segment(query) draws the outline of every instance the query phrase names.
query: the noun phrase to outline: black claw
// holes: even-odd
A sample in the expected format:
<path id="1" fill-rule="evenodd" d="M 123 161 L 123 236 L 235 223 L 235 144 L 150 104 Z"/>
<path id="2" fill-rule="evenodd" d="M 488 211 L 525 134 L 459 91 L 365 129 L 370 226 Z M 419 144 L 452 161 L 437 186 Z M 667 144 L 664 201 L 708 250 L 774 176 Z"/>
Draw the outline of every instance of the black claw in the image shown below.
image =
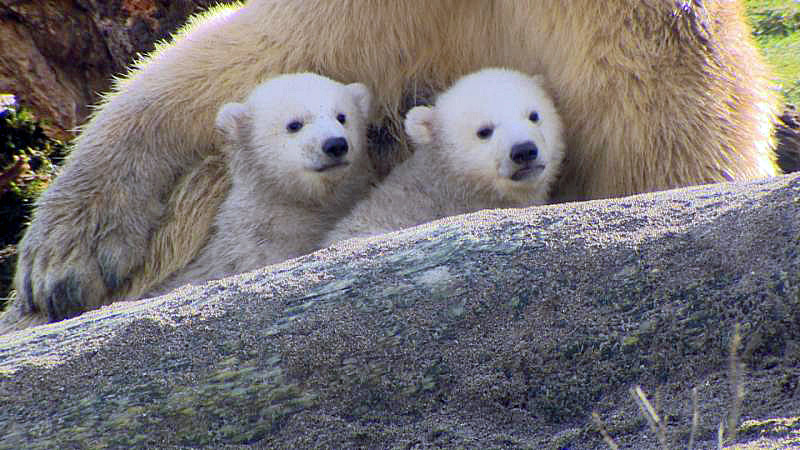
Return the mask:
<path id="1" fill-rule="evenodd" d="M 116 291 L 123 283 L 124 281 L 118 274 L 114 260 L 114 259 L 105 254 L 101 253 L 98 257 L 98 263 L 100 272 L 104 283 L 107 289 L 112 292 Z"/>
<path id="2" fill-rule="evenodd" d="M 39 311 L 39 307 L 34 303 L 33 298 L 33 288 L 30 276 L 30 272 L 26 272 L 23 276 L 22 286 L 17 288 L 22 290 L 23 298 L 26 303 L 27 308 L 26 313 L 36 313 Z"/>
<path id="3" fill-rule="evenodd" d="M 74 275 L 67 275 L 65 278 L 56 283 L 47 298 L 48 317 L 50 322 L 54 322 L 74 317 L 84 312 L 85 308 L 82 297 L 80 284 Z"/>

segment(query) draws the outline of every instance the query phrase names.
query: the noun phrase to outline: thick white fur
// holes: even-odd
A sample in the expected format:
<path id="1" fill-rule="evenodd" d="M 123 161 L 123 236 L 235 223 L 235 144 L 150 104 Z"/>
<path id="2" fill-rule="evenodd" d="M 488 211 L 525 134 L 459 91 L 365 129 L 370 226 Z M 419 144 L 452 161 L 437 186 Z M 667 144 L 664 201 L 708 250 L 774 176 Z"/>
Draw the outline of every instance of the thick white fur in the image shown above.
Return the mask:
<path id="1" fill-rule="evenodd" d="M 228 175 L 232 182 L 231 188 L 221 206 L 210 241 L 193 262 L 149 294 L 161 293 L 186 283 L 197 283 L 258 268 L 311 252 L 319 248 L 323 237 L 357 200 L 364 196 L 372 179 L 365 143 L 365 123 L 369 113 L 371 96 L 365 85 L 357 83 L 344 85 L 314 74 L 291 74 L 277 77 L 264 83 L 254 90 L 243 103 L 229 103 L 220 108 L 215 124 L 225 137 L 224 150 L 228 157 Z M 342 158 L 346 165 L 319 171 L 335 161 L 322 151 L 323 143 L 330 138 L 346 138 L 349 150 Z M 295 120 L 303 124 L 299 131 L 290 132 L 286 126 Z M 344 114 L 344 123 L 340 123 L 337 116 Z"/>
<path id="2" fill-rule="evenodd" d="M 222 145 L 213 131 L 214 115 L 224 103 L 243 98 L 263 80 L 280 73 L 313 71 L 340 81 L 366 83 L 376 98 L 372 123 L 388 132 L 374 134 L 369 155 L 382 174 L 409 155 L 400 119 L 407 110 L 464 75 L 484 67 L 499 66 L 545 76 L 565 124 L 567 155 L 556 190 L 561 199 L 594 199 L 717 181 L 748 179 L 776 174 L 770 136 L 777 103 L 770 76 L 754 45 L 739 1 L 719 0 L 684 2 L 657 0 L 508 0 L 251 0 L 241 7 L 215 10 L 194 19 L 175 39 L 141 60 L 125 78 L 119 80 L 83 130 L 61 175 L 43 196 L 21 244 L 15 284 L 17 316 L 38 315 L 49 321 L 60 320 L 120 299 L 138 297 L 150 284 L 183 267 L 205 240 L 228 181 L 215 163 Z M 184 198 L 195 198 L 191 212 L 175 208 Z"/>
<path id="3" fill-rule="evenodd" d="M 408 227 L 444 217 L 489 208 L 541 205 L 548 201 L 548 193 L 556 178 L 564 153 L 561 121 L 554 104 L 542 85 L 543 79 L 504 69 L 485 69 L 461 79 L 439 96 L 434 107 L 417 106 L 408 112 L 405 122 L 406 132 L 415 146 L 413 155 L 398 167 L 344 218 L 326 238 L 326 245 L 343 239 L 375 235 Z M 511 159 L 512 145 L 533 142 L 538 149 L 538 156 L 529 164 L 540 167 L 540 171 L 520 180 L 511 179 L 523 167 Z M 483 140 L 476 133 L 488 125 L 494 132 Z M 529 119 L 532 112 L 538 113 L 538 120 L 534 122 Z"/>

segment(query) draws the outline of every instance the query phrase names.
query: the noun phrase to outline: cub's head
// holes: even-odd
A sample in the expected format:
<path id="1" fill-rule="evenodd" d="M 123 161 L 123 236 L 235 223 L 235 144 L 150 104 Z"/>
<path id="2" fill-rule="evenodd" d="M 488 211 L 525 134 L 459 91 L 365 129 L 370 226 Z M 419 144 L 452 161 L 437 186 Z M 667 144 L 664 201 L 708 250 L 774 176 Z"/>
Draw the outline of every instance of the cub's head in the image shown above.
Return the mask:
<path id="1" fill-rule="evenodd" d="M 438 97 L 434 107 L 418 106 L 409 111 L 405 123 L 406 134 L 420 148 L 430 147 L 444 163 L 448 172 L 463 178 L 463 183 L 482 191 L 492 192 L 503 200 L 523 204 L 545 203 L 550 185 L 554 182 L 563 157 L 564 147 L 561 122 L 553 102 L 542 86 L 542 78 L 528 76 L 518 72 L 504 69 L 484 69 L 462 78 Z"/>
<path id="2" fill-rule="evenodd" d="M 345 85 L 316 74 L 303 73 L 278 76 L 261 84 L 241 103 L 228 103 L 221 108 L 216 119 L 216 126 L 223 134 L 234 154 L 230 155 L 235 160 L 231 165 L 234 171 L 259 174 L 260 182 L 279 188 L 289 196 L 296 195 L 303 197 L 325 196 L 336 190 L 346 178 L 353 177 L 353 172 L 368 171 L 368 159 L 366 149 L 366 121 L 369 114 L 371 95 L 367 87 L 359 83 Z"/>

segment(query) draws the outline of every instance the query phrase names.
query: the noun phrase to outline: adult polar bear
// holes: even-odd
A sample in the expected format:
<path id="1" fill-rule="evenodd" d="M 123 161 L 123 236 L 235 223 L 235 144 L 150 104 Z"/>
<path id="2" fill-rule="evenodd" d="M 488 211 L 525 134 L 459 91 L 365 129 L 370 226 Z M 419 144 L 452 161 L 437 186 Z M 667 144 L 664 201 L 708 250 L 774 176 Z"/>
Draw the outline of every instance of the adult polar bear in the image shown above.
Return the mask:
<path id="1" fill-rule="evenodd" d="M 70 162 L 42 199 L 21 245 L 15 284 L 17 291 L 13 320 L 29 323 L 60 320 L 113 301 L 138 296 L 157 278 L 184 263 L 186 255 L 197 251 L 228 181 L 219 179 L 221 164 L 208 164 L 214 173 L 196 171 L 218 152 L 219 140 L 213 133 L 214 114 L 224 102 L 242 98 L 260 82 L 276 73 L 314 71 L 345 83 L 365 82 L 377 96 L 373 121 L 390 133 L 374 133 L 371 151 L 378 166 L 384 170 L 407 152 L 399 119 L 418 98 L 443 89 L 460 76 L 486 66 L 502 66 L 546 75 L 565 123 L 567 155 L 557 193 L 562 198 L 600 198 L 722 180 L 760 177 L 776 174 L 771 147 L 771 131 L 776 104 L 769 88 L 768 74 L 751 40 L 739 1 L 591 0 L 559 1 L 425 0 L 252 0 L 237 10 L 217 11 L 196 20 L 174 39 L 140 62 L 126 78 L 120 80 L 79 136 Z M 189 189 L 197 201 L 191 214 L 173 209 L 176 190 Z M 194 166 L 193 183 L 177 183 Z"/>

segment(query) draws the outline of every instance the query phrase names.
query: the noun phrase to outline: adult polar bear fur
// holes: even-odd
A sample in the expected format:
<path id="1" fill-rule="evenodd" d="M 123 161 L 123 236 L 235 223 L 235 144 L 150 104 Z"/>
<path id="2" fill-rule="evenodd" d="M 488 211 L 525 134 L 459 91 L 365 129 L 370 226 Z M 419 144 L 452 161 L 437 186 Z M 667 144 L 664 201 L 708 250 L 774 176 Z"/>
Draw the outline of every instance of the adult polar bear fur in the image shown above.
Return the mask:
<path id="1" fill-rule="evenodd" d="M 322 239 L 359 199 L 365 196 L 373 179 L 366 148 L 366 121 L 369 114 L 371 96 L 365 85 L 358 83 L 344 85 L 318 75 L 307 73 L 283 75 L 269 80 L 255 89 L 243 103 L 232 102 L 223 106 L 217 115 L 216 126 L 225 136 L 223 150 L 227 157 L 228 176 L 232 184 L 215 220 L 211 239 L 197 258 L 154 290 L 153 294 L 165 292 L 187 283 L 197 283 L 255 269 L 309 253 L 320 248 Z"/>
<path id="2" fill-rule="evenodd" d="M 595 199 L 716 181 L 748 179 L 776 174 L 771 140 L 777 100 L 770 88 L 770 75 L 753 43 L 739 1 L 577 0 L 566 3 L 559 0 L 390 0 L 252 0 L 237 9 L 218 9 L 196 18 L 170 42 L 139 62 L 110 92 L 81 133 L 63 172 L 39 201 L 32 222 L 20 244 L 15 284 L 17 295 L 13 308 L 30 323 L 60 320 L 120 299 L 134 298 L 147 291 L 162 274 L 177 271 L 203 246 L 228 181 L 218 161 L 220 143 L 213 133 L 214 114 L 223 103 L 242 98 L 263 80 L 279 73 L 313 71 L 345 83 L 364 82 L 376 96 L 370 152 L 373 162 L 382 174 L 409 154 L 400 126 L 402 114 L 432 92 L 441 91 L 459 77 L 484 67 L 499 66 L 544 75 L 552 84 L 553 95 L 565 124 L 567 153 L 556 194 L 563 199 Z M 193 211 L 174 210 L 176 197 L 195 198 Z"/>
<path id="3" fill-rule="evenodd" d="M 444 217 L 497 207 L 522 207 L 545 204 L 548 200 L 548 191 L 555 180 L 563 157 L 564 147 L 561 122 L 554 104 L 542 85 L 543 79 L 504 69 L 485 69 L 462 78 L 438 97 L 433 107 L 417 106 L 409 111 L 405 120 L 406 132 L 414 147 L 414 153 L 396 168 L 328 234 L 326 245 L 343 239 L 376 235 L 409 227 Z"/>

